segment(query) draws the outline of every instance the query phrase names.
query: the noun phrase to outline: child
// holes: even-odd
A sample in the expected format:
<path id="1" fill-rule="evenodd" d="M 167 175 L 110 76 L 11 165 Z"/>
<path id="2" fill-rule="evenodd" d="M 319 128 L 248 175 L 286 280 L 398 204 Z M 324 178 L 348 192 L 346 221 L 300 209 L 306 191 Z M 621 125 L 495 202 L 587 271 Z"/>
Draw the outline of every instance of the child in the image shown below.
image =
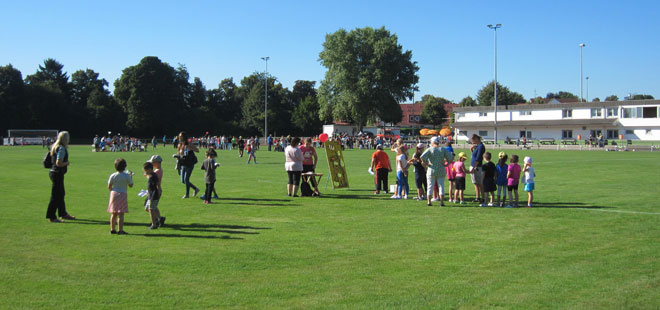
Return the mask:
<path id="1" fill-rule="evenodd" d="M 498 164 L 496 165 L 497 175 L 497 205 L 500 207 L 504 207 L 504 203 L 506 200 L 508 180 L 507 182 L 508 165 L 506 163 L 508 159 L 508 155 L 504 152 L 500 152 L 498 156 L 499 158 Z M 504 197 L 501 201 L 501 195 L 504 195 Z"/>
<path id="2" fill-rule="evenodd" d="M 159 198 L 160 197 L 162 197 L 162 186 L 163 171 L 161 167 L 162 162 L 162 158 L 158 155 L 153 155 L 147 162 L 152 164 L 153 166 L 153 171 L 158 177 Z M 158 221 L 159 227 L 162 227 L 165 223 L 166 218 L 161 216 L 160 215 L 159 207 L 157 210 L 158 212 Z M 149 212 L 149 210 L 145 208 L 145 211 Z"/>
<path id="3" fill-rule="evenodd" d="M 464 200 L 465 180 L 467 172 L 465 168 L 465 164 L 464 163 L 467 158 L 466 154 L 463 152 L 458 153 L 458 161 L 453 163 L 453 169 L 455 172 L 455 180 L 454 178 L 455 186 L 455 192 L 454 197 L 456 202 L 460 197 L 460 204 L 464 204 Z"/>
<path id="4" fill-rule="evenodd" d="M 397 165 L 397 179 L 399 184 L 397 193 L 395 199 L 408 199 L 409 190 L 408 179 L 408 164 L 407 153 L 407 149 L 404 144 L 397 148 L 397 157 L 396 161 Z M 405 193 L 402 198 L 402 192 Z"/>
<path id="5" fill-rule="evenodd" d="M 421 156 L 424 150 L 425 146 L 423 143 L 418 143 L 416 147 L 416 151 L 412 159 L 408 163 L 413 165 L 415 174 L 415 180 L 417 188 L 417 196 L 413 199 L 420 200 L 425 200 L 426 186 L 427 181 L 426 180 L 426 171 L 422 163 Z"/>
<path id="6" fill-rule="evenodd" d="M 454 156 L 453 150 L 450 155 L 451 156 L 451 160 L 447 161 L 446 164 L 445 168 L 447 176 L 449 187 L 449 202 L 455 203 L 459 201 L 458 200 L 456 196 L 455 198 L 455 180 L 456 172 L 454 169 Z M 445 147 L 448 151 L 451 146 L 451 142 L 448 142 L 448 147 Z"/>
<path id="7" fill-rule="evenodd" d="M 206 153 L 207 158 L 203 161 L 201 169 L 205 171 L 205 177 L 206 187 L 204 204 L 211 204 L 211 195 L 213 191 L 216 178 L 215 169 L 220 165 L 214 161 L 217 156 L 217 154 L 214 149 L 209 149 Z"/>
<path id="8" fill-rule="evenodd" d="M 111 213 L 110 222 L 111 229 L 110 234 L 116 234 L 123 235 L 128 234 L 123 230 L 124 220 L 124 213 L 128 213 L 127 194 L 127 187 L 133 187 L 132 172 L 128 171 L 128 173 L 124 172 L 127 166 L 126 162 L 123 158 L 115 159 L 114 165 L 117 172 L 111 174 L 108 180 L 108 188 L 110 192 L 109 202 L 107 212 Z M 119 230 L 119 231 L 114 230 L 117 225 Z"/>
<path id="9" fill-rule="evenodd" d="M 533 193 L 535 186 L 534 177 L 535 179 L 535 171 L 532 165 L 532 158 L 528 156 L 524 157 L 524 171 L 523 182 L 525 185 L 524 189 L 528 194 L 528 200 L 527 207 L 530 208 L 532 207 L 533 197 Z"/>
<path id="10" fill-rule="evenodd" d="M 145 202 L 145 211 L 149 212 L 151 220 L 151 224 L 148 229 L 156 229 L 162 225 L 161 220 L 160 213 L 158 207 L 158 203 L 162 192 L 158 176 L 154 171 L 154 167 L 152 163 L 146 161 L 143 165 L 144 174 L 147 179 L 147 191 L 148 193 Z"/>
<path id="11" fill-rule="evenodd" d="M 483 157 L 487 163 L 483 165 L 484 178 L 483 182 L 484 190 L 484 195 L 489 195 L 489 201 L 488 206 L 493 206 L 494 197 L 497 187 L 496 183 L 497 173 L 495 165 L 491 161 L 491 152 L 485 152 Z"/>
<path id="12" fill-rule="evenodd" d="M 508 192 L 509 200 L 509 204 L 506 208 L 513 208 L 518 207 L 518 201 L 519 199 L 518 190 L 521 168 L 518 164 L 519 159 L 517 155 L 512 155 L 508 168 L 507 177 Z M 515 197 L 515 202 L 513 201 L 512 192 Z"/>
<path id="13" fill-rule="evenodd" d="M 388 174 L 392 171 L 390 163 L 389 157 L 383 150 L 383 145 L 379 143 L 376 147 L 377 150 L 372 154 L 371 169 L 375 174 L 375 180 L 376 190 L 373 195 L 379 195 L 382 188 L 387 194 L 389 190 L 388 185 Z"/>
<path id="14" fill-rule="evenodd" d="M 250 162 L 253 158 L 254 159 L 254 163 L 257 164 L 256 156 L 255 151 L 256 151 L 255 144 L 255 140 L 253 139 L 249 139 L 247 144 L 246 145 L 246 150 L 248 154 L 248 159 L 247 163 L 250 164 Z"/>

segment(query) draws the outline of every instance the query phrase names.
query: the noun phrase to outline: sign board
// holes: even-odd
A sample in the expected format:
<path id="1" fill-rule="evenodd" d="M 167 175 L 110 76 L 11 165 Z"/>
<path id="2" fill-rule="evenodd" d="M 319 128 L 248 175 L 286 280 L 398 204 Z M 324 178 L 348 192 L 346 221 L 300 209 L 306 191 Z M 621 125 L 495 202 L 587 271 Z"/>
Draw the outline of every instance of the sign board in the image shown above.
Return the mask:
<path id="1" fill-rule="evenodd" d="M 333 189 L 342 188 L 347 188 L 349 187 L 345 164 L 343 157 L 343 153 L 341 147 L 340 141 L 326 141 L 324 145 L 328 162 L 331 180 L 332 181 Z"/>

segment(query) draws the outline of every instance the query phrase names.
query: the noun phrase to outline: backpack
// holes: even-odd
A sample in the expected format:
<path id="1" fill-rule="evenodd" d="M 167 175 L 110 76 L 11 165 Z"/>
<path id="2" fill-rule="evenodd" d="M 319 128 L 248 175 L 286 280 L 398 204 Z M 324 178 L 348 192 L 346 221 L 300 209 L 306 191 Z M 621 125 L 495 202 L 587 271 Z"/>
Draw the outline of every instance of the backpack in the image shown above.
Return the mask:
<path id="1" fill-rule="evenodd" d="M 314 192 L 308 182 L 301 182 L 300 188 L 301 192 L 301 196 L 309 197 L 313 195 Z"/>
<path id="2" fill-rule="evenodd" d="M 51 152 L 49 151 L 48 151 L 43 158 L 42 162 L 44 167 L 44 168 L 49 169 L 53 167 Z"/>

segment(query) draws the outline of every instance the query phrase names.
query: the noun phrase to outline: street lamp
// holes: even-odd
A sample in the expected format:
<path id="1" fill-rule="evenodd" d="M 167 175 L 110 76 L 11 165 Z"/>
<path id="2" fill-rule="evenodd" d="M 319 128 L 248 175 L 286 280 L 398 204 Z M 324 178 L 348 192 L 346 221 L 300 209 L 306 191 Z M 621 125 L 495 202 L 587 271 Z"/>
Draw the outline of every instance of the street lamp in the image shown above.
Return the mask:
<path id="1" fill-rule="evenodd" d="M 494 26 L 490 23 L 487 27 L 494 30 L 494 142 L 497 146 L 497 102 L 498 104 L 497 97 L 497 29 L 502 27 L 502 24 L 497 24 Z"/>
<path id="2" fill-rule="evenodd" d="M 582 103 L 584 101 L 583 94 L 583 55 L 582 51 L 586 44 L 582 43 L 579 44 L 580 50 L 580 98 Z"/>
<path id="3" fill-rule="evenodd" d="M 589 99 L 589 78 L 587 75 L 586 80 L 586 96 L 588 102 Z"/>
<path id="4" fill-rule="evenodd" d="M 265 92 L 265 99 L 264 120 L 264 139 L 267 139 L 268 136 L 267 131 L 268 133 L 267 126 L 267 89 L 268 73 L 268 69 L 267 64 L 270 57 L 266 56 L 267 57 L 261 57 L 261 59 L 265 61 L 265 72 L 264 76 Z"/>

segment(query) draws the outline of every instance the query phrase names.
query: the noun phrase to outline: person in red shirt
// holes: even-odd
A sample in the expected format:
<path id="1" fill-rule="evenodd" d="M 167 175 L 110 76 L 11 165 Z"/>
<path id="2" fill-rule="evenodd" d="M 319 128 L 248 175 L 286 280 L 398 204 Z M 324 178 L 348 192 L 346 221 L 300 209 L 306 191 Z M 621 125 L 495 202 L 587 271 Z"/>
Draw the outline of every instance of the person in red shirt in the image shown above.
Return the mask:
<path id="1" fill-rule="evenodd" d="M 392 170 L 390 163 L 389 157 L 383 150 L 382 144 L 379 144 L 376 146 L 377 150 L 372 155 L 371 170 L 375 172 L 375 176 L 376 190 L 373 194 L 380 194 L 381 188 L 381 184 L 383 190 L 387 193 L 389 192 L 388 183 L 388 175 Z"/>

